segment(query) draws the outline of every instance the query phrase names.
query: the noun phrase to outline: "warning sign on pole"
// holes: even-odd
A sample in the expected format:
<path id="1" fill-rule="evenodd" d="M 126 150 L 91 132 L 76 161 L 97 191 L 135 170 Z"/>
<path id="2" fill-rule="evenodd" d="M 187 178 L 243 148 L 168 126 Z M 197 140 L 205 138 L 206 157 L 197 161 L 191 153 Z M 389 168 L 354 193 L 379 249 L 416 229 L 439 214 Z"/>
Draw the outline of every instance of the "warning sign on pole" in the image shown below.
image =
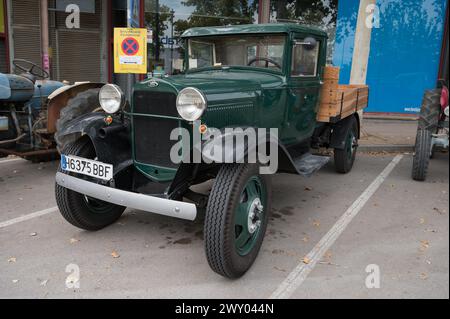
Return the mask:
<path id="1" fill-rule="evenodd" d="M 147 74 L 147 29 L 143 28 L 114 28 L 114 72 L 117 73 L 143 74 Z"/>

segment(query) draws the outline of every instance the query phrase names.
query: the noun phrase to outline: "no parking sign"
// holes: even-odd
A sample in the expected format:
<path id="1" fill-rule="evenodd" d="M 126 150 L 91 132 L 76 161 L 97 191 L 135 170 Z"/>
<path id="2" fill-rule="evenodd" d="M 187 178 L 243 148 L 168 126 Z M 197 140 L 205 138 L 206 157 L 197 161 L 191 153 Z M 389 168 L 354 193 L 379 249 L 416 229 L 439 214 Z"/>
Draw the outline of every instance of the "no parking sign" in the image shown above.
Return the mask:
<path id="1" fill-rule="evenodd" d="M 114 73 L 147 74 L 147 30 L 143 28 L 114 28 Z"/>

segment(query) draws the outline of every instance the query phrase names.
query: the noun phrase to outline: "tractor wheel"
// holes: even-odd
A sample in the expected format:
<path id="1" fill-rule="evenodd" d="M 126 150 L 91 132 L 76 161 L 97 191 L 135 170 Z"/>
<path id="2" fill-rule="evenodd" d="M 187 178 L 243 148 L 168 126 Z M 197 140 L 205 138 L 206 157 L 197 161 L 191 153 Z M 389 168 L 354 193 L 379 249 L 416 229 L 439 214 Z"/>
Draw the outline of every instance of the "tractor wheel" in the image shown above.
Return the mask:
<path id="1" fill-rule="evenodd" d="M 87 113 L 91 113 L 100 108 L 98 97 L 100 89 L 96 88 L 94 89 L 90 89 L 80 93 L 68 101 L 67 105 L 61 110 L 60 117 L 56 124 L 56 128 L 55 139 L 59 151 L 63 150 L 68 144 L 75 141 L 80 136 L 65 136 L 63 137 L 58 134 L 64 127 L 67 124 L 73 120 Z"/>
<path id="2" fill-rule="evenodd" d="M 113 223 L 120 218 L 126 208 L 92 198 L 55 184 L 55 192 L 57 205 L 62 215 L 68 222 L 77 227 L 86 230 L 93 231 L 101 229 Z M 71 144 L 64 150 L 64 154 L 77 156 L 89 159 L 96 159 L 96 152 L 89 138 L 82 138 Z M 61 165 L 57 171 L 62 172 Z"/>
<path id="3" fill-rule="evenodd" d="M 353 167 L 355 161 L 358 145 L 358 125 L 357 121 L 354 116 L 351 120 L 350 127 L 347 134 L 345 138 L 345 145 L 344 149 L 334 149 L 334 156 L 335 168 L 338 173 L 346 174 L 350 172 Z"/>
<path id="4" fill-rule="evenodd" d="M 421 110 L 419 120 L 418 128 L 422 130 L 428 130 L 434 133 L 437 131 L 441 109 L 440 104 L 441 93 L 441 89 L 430 90 L 426 91 L 423 98 Z"/>
<path id="5" fill-rule="evenodd" d="M 253 264 L 261 247 L 266 230 L 271 209 L 271 189 L 270 178 L 266 175 L 260 175 L 258 165 L 246 164 L 228 164 L 222 166 L 214 183 L 207 206 L 204 230 L 206 255 L 210 267 L 217 273 L 228 278 L 237 278 L 243 275 Z"/>
<path id="6" fill-rule="evenodd" d="M 432 135 L 431 131 L 422 129 L 418 129 L 416 140 L 415 150 L 415 154 L 413 159 L 412 178 L 417 181 L 425 181 L 427 173 L 430 159 L 432 154 Z"/>

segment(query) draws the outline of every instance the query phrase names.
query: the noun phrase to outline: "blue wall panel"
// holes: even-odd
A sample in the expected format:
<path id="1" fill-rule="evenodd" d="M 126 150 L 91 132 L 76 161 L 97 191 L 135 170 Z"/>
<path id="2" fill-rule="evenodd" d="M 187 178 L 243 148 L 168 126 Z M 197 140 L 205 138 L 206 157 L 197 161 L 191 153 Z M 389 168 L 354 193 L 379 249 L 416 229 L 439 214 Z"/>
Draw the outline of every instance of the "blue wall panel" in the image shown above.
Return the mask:
<path id="1" fill-rule="evenodd" d="M 371 88 L 370 102 L 368 112 L 416 113 L 420 111 L 421 102 L 424 90 L 435 87 L 437 79 L 444 26 L 446 5 L 447 0 L 378 0 L 377 4 L 380 9 L 380 28 L 372 30 L 371 48 L 369 61 L 367 82 Z"/>
<path id="2" fill-rule="evenodd" d="M 447 0 L 376 0 L 380 10 L 380 28 L 373 28 L 372 33 L 371 48 L 368 69 L 367 81 L 371 89 L 368 112 L 416 113 L 419 111 L 424 90 L 435 87 L 438 71 L 445 17 L 445 13 Z M 335 51 L 333 58 L 333 64 L 341 67 L 340 78 L 340 84 L 348 84 L 350 80 L 351 69 L 359 1 L 351 0 L 340 0 L 338 7 L 338 16 Z"/>
<path id="3" fill-rule="evenodd" d="M 359 9 L 359 1 L 351 0 L 338 0 L 338 17 L 336 29 L 336 38 L 335 49 L 333 57 L 333 65 L 341 67 L 340 74 L 340 84 L 348 84 L 350 79 L 352 60 L 353 53 L 358 11 Z"/>

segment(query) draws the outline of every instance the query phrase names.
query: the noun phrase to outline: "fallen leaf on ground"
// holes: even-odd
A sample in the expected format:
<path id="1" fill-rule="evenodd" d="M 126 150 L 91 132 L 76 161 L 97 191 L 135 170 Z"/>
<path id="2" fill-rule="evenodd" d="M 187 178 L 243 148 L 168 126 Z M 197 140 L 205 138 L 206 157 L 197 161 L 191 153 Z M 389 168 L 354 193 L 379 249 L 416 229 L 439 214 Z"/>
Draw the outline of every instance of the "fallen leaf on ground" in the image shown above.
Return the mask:
<path id="1" fill-rule="evenodd" d="M 9 263 L 16 263 L 17 259 L 16 261 L 16 257 L 10 257 L 8 260 Z"/>
<path id="2" fill-rule="evenodd" d="M 432 209 L 441 215 L 443 215 L 445 212 L 445 210 L 440 210 L 440 209 L 435 207 L 435 208 Z"/>
<path id="3" fill-rule="evenodd" d="M 330 262 L 322 261 L 323 262 L 319 262 L 319 264 L 326 265 L 334 266 L 338 266 L 339 267 L 340 265 Z"/>
<path id="4" fill-rule="evenodd" d="M 306 243 L 309 241 L 309 238 L 307 237 L 305 237 L 301 240 Z"/>
<path id="5" fill-rule="evenodd" d="M 422 240 L 421 242 L 421 246 L 419 250 L 422 251 L 424 251 L 429 248 L 430 245 L 428 241 L 426 240 Z"/>
<path id="6" fill-rule="evenodd" d="M 80 240 L 75 238 L 71 238 L 70 241 L 71 244 L 73 244 L 80 241 Z"/>
<path id="7" fill-rule="evenodd" d="M 305 264 L 309 264 L 311 261 L 308 257 L 304 257 L 303 259 L 303 263 Z"/>
<path id="8" fill-rule="evenodd" d="M 111 254 L 112 257 L 115 258 L 119 258 L 120 257 L 119 253 L 118 253 L 115 251 L 114 250 Z"/>
<path id="9" fill-rule="evenodd" d="M 421 279 L 426 280 L 428 277 L 429 276 L 425 273 L 421 273 L 420 276 Z"/>
<path id="10" fill-rule="evenodd" d="M 282 272 L 286 272 L 286 270 L 275 266 L 274 269 L 279 271 Z"/>
<path id="11" fill-rule="evenodd" d="M 320 222 L 316 220 L 312 222 L 314 223 L 312 224 L 316 227 L 319 227 L 320 226 Z"/>
<path id="12" fill-rule="evenodd" d="M 424 218 L 420 218 L 420 224 L 424 224 L 425 223 L 425 219 Z"/>

